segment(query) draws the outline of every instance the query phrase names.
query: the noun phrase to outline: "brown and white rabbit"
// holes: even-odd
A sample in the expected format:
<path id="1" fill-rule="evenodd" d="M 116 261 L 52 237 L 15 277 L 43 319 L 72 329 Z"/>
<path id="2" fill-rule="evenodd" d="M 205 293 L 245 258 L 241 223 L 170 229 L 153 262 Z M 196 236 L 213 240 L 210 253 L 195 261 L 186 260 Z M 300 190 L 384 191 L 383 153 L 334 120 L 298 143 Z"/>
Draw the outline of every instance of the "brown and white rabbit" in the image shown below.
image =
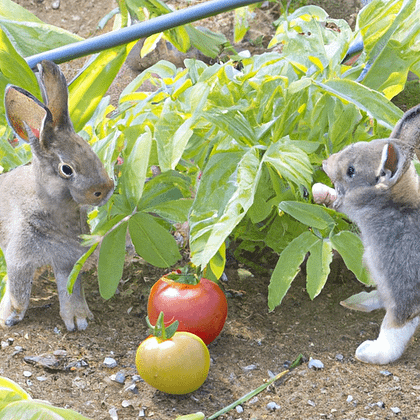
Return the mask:
<path id="1" fill-rule="evenodd" d="M 20 87 L 9 85 L 5 93 L 5 106 L 7 119 L 16 133 L 32 147 L 33 159 L 31 165 L 21 166 L 0 176 L 0 245 L 5 255 L 8 277 L 5 293 L 0 305 L 0 321 L 2 325 L 10 326 L 22 320 L 28 307 L 35 268 L 48 264 L 54 269 L 60 304 L 60 314 L 68 330 L 85 329 L 92 315 L 85 300 L 80 275 L 74 286 L 73 293 L 69 296 L 66 286 L 68 277 L 75 263 L 87 250 L 81 246 L 80 235 L 89 231 L 86 219 L 87 206 L 102 206 L 113 193 L 114 185 L 101 162 L 86 141 L 75 133 L 68 111 L 68 90 L 65 78 L 57 65 L 49 61 L 43 61 L 38 67 L 38 77 L 45 104 Z"/>
<path id="2" fill-rule="evenodd" d="M 332 203 L 332 207 L 348 216 L 359 227 L 365 250 L 364 260 L 377 287 L 378 295 L 365 303 L 367 311 L 379 308 L 386 308 L 386 313 L 377 339 L 364 341 L 356 350 L 356 358 L 366 363 L 383 364 L 393 362 L 401 356 L 419 324 L 420 314 L 420 180 L 412 161 L 420 143 L 420 105 L 405 113 L 391 134 L 390 138 L 356 143 L 329 157 L 323 164 L 323 169 L 334 184 L 335 190 L 319 184 L 314 184 L 313 191 L 315 201 L 327 204 Z"/>

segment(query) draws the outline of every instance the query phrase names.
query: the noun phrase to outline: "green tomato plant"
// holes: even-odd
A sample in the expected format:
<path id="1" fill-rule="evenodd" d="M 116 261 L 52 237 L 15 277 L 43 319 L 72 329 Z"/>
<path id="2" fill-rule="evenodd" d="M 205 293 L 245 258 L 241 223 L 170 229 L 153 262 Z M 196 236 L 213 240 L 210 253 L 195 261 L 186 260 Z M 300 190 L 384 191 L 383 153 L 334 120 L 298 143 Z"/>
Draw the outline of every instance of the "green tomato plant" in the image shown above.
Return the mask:
<path id="1" fill-rule="evenodd" d="M 87 110 L 83 106 L 92 92 L 100 93 L 94 66 L 86 70 L 80 82 L 85 88 L 81 98 L 76 87 L 71 88 L 70 104 L 75 125 L 91 144 L 117 182 L 115 193 L 106 205 L 90 214 L 92 234 L 84 238 L 90 254 L 101 243 L 97 277 L 103 298 L 112 297 L 121 278 L 128 231 L 138 254 L 151 264 L 161 267 L 172 266 L 180 257 L 178 246 L 170 233 L 176 223 L 188 221 L 190 230 L 189 242 L 191 262 L 216 278 L 221 275 L 226 258 L 225 245 L 232 238 L 237 245 L 236 255 L 269 249 L 278 260 L 271 275 L 268 303 L 271 310 L 281 303 L 308 251 L 307 290 L 312 299 L 319 294 L 328 276 L 333 248 L 340 253 L 348 267 L 364 284 L 369 282 L 362 260 L 363 247 L 350 222 L 334 211 L 311 203 L 311 187 L 314 182 L 329 182 L 321 169 L 322 160 L 350 143 L 386 137 L 403 113 L 390 100 L 404 88 L 409 70 L 420 76 L 420 58 L 417 52 L 420 36 L 419 9 L 414 0 L 394 1 L 375 0 L 359 12 L 355 32 L 342 20 L 329 19 L 325 11 L 317 6 L 306 6 L 278 19 L 276 33 L 269 46 L 273 51 L 260 55 L 209 65 L 197 60 L 185 60 L 185 68 L 177 69 L 171 62 L 161 61 L 137 76 L 121 93 L 118 105 L 115 109 L 106 97 Z M 351 42 L 360 35 L 366 48 L 354 66 L 343 65 L 342 61 Z M 155 13 L 164 13 L 161 1 L 131 0 L 124 4 L 140 18 L 142 12 L 153 4 Z M 190 29 L 179 29 L 177 35 L 164 34 L 182 50 L 193 44 Z M 0 52 L 18 63 L 28 80 L 32 77 L 17 53 L 9 53 L 10 47 L 5 37 Z M 26 158 L 27 152 L 18 148 L 0 156 L 3 167 L 20 153 Z M 141 89 L 146 80 L 155 87 L 152 92 Z M 96 59 L 110 60 L 105 51 Z M 75 268 L 74 275 L 84 263 L 84 256 Z M 129 45 L 121 54 L 118 63 L 127 52 Z"/>

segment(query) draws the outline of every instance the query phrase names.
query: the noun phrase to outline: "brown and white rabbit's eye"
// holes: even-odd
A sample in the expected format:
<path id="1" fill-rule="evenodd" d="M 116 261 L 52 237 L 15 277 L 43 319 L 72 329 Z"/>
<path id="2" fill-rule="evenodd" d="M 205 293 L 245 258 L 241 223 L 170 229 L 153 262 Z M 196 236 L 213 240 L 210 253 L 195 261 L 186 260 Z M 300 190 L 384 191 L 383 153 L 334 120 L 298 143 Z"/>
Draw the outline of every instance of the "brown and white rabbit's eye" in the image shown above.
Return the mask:
<path id="1" fill-rule="evenodd" d="M 74 173 L 74 171 L 72 167 L 68 164 L 64 163 L 60 163 L 59 166 L 59 170 L 60 176 L 67 179 L 72 177 Z"/>
<path id="2" fill-rule="evenodd" d="M 346 173 L 348 177 L 353 178 L 356 172 L 355 168 L 353 167 L 355 166 L 350 165 L 348 168 Z"/>

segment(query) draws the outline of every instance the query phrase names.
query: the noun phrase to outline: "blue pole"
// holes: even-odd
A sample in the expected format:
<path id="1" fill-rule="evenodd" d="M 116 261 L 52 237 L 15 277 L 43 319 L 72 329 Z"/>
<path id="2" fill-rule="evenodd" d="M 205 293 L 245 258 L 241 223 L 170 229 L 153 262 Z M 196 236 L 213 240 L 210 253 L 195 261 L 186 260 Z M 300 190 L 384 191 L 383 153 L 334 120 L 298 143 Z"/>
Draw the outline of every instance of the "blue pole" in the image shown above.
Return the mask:
<path id="1" fill-rule="evenodd" d="M 126 44 L 132 41 L 153 35 L 178 26 L 183 25 L 237 8 L 261 1 L 253 0 L 211 0 L 204 3 L 175 11 L 158 17 L 123 28 L 117 31 L 104 34 L 96 37 L 73 43 L 51 50 L 40 53 L 26 58 L 27 63 L 31 68 L 35 68 L 38 63 L 45 59 L 53 61 L 57 64 L 98 52 L 117 46 Z"/>

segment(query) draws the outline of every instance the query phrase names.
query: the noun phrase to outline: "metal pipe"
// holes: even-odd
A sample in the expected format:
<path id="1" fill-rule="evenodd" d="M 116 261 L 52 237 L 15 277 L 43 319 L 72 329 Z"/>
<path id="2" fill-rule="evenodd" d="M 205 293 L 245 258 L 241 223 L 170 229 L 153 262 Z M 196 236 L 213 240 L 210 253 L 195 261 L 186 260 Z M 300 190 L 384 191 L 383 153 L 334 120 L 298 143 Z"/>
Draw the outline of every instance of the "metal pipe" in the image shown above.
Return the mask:
<path id="1" fill-rule="evenodd" d="M 111 32 L 88 39 L 70 44 L 34 55 L 26 58 L 27 63 L 31 68 L 35 68 L 38 63 L 45 59 L 53 61 L 57 64 L 98 52 L 117 46 L 126 44 L 132 41 L 139 39 L 199 20 L 241 7 L 262 1 L 252 0 L 210 0 L 208 2 L 182 9 L 145 21 L 121 29 L 117 31 Z"/>

